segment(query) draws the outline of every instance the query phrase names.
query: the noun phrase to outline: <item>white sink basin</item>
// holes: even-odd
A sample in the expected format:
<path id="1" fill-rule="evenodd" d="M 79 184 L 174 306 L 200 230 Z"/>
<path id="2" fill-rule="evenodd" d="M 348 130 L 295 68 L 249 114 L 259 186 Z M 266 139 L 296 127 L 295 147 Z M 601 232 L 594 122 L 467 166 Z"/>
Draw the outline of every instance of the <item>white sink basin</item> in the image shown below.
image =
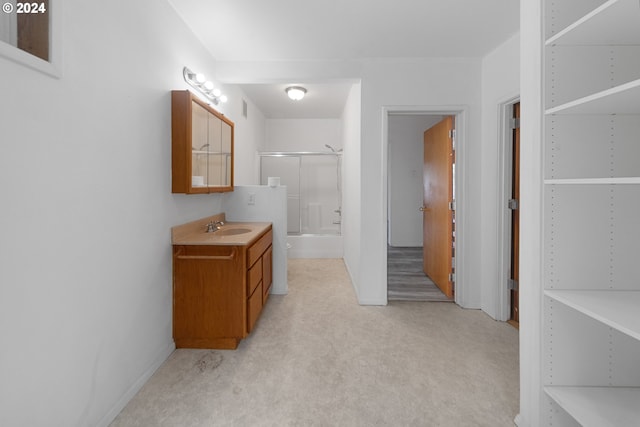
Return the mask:
<path id="1" fill-rule="evenodd" d="M 223 228 L 214 232 L 215 235 L 221 235 L 226 236 L 244 234 L 252 231 L 251 229 L 245 228 Z"/>

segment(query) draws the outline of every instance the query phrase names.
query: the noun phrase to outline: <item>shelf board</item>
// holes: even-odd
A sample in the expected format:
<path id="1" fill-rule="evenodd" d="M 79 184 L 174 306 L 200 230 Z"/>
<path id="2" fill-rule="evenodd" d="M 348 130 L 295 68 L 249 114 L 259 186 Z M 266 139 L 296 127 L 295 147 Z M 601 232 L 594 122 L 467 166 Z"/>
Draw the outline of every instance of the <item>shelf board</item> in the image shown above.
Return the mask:
<path id="1" fill-rule="evenodd" d="M 595 185 L 593 184 L 599 185 L 640 184 L 640 177 L 613 177 L 611 178 L 591 178 L 549 179 L 545 179 L 543 183 L 550 185 L 575 185 L 582 184 Z"/>
<path id="2" fill-rule="evenodd" d="M 609 0 L 547 40 L 545 45 L 635 45 L 640 44 L 640 3 L 636 0 Z"/>
<path id="3" fill-rule="evenodd" d="M 582 387 L 548 386 L 543 388 L 546 393 L 579 423 L 585 427 L 631 426 L 636 425 L 640 419 L 640 388 L 632 387 Z"/>
<path id="4" fill-rule="evenodd" d="M 640 78 L 633 81 L 575 100 L 566 103 L 546 110 L 545 115 L 564 114 L 640 114 Z"/>
<path id="5" fill-rule="evenodd" d="M 562 290 L 545 290 L 545 295 L 586 315 L 639 341 L 640 339 L 640 298 L 640 291 L 602 291 L 594 290 L 584 291 Z"/>

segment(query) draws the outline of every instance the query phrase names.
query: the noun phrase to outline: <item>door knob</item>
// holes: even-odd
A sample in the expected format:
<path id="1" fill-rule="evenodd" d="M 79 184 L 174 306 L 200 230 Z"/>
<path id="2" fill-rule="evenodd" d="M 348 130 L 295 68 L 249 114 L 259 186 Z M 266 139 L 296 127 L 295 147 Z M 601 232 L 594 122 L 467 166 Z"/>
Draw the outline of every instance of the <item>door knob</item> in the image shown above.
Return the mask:
<path id="1" fill-rule="evenodd" d="M 418 209 L 422 212 L 430 211 L 430 209 L 424 206 L 422 206 Z"/>

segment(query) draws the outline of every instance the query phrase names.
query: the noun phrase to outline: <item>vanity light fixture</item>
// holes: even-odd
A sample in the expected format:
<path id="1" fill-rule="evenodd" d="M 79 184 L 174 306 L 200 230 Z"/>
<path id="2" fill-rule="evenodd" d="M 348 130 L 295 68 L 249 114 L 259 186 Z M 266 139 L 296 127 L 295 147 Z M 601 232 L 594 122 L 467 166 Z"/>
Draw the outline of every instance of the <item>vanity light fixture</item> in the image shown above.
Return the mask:
<path id="1" fill-rule="evenodd" d="M 224 103 L 228 100 L 227 96 L 223 94 L 219 88 L 215 88 L 213 83 L 207 80 L 203 74 L 194 72 L 187 67 L 183 67 L 183 74 L 184 80 L 200 94 L 204 96 L 209 101 L 218 106 L 220 102 Z"/>
<path id="2" fill-rule="evenodd" d="M 285 89 L 285 91 L 289 97 L 291 99 L 297 101 L 302 99 L 305 95 L 307 91 L 304 87 L 298 86 L 290 86 Z"/>

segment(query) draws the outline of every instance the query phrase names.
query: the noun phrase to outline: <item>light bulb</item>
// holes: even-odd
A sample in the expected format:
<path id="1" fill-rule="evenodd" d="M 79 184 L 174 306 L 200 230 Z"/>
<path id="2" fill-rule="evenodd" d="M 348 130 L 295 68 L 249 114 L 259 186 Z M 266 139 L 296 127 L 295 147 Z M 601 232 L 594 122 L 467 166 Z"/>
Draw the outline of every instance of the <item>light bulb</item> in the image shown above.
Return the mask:
<path id="1" fill-rule="evenodd" d="M 203 85 L 206 90 L 211 91 L 214 87 L 213 83 L 211 81 L 207 81 L 203 83 L 205 84 Z"/>
<path id="2" fill-rule="evenodd" d="M 222 93 L 220 89 L 217 88 L 213 90 L 212 95 L 215 97 L 220 97 Z"/>
<path id="3" fill-rule="evenodd" d="M 222 103 L 226 103 L 228 99 L 226 95 L 221 95 L 220 98 L 219 98 Z"/>
<path id="4" fill-rule="evenodd" d="M 204 83 L 206 81 L 206 77 L 201 73 L 197 73 L 195 77 L 196 82 L 200 84 Z"/>

